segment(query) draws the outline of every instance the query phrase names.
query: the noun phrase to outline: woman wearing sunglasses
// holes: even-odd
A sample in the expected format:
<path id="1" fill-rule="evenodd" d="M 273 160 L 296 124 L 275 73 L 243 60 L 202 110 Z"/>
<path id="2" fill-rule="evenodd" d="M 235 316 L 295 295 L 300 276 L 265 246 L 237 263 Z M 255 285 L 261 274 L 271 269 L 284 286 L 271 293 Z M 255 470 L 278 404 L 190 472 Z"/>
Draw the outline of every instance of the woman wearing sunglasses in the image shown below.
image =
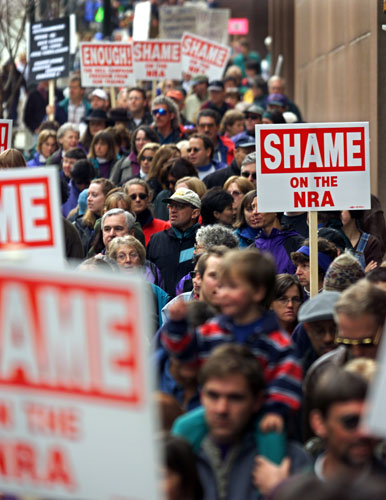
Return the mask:
<path id="1" fill-rule="evenodd" d="M 144 180 L 137 178 L 129 180 L 125 185 L 125 191 L 131 199 L 131 207 L 136 216 L 138 222 L 140 223 L 145 236 L 145 244 L 147 245 L 152 234 L 162 231 L 170 227 L 170 222 L 154 218 L 153 214 L 149 207 L 152 199 L 152 194 L 148 185 Z"/>

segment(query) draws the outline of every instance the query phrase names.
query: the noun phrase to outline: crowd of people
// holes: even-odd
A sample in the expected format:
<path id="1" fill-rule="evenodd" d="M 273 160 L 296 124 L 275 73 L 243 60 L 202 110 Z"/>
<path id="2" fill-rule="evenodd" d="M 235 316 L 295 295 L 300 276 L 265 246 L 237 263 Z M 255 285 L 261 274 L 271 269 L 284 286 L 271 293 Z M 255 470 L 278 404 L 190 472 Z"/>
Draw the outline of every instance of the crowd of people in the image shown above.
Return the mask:
<path id="1" fill-rule="evenodd" d="M 59 174 L 62 200 L 62 219 L 67 259 L 80 259 L 79 269 L 89 272 L 102 269 L 123 275 L 138 272 L 149 285 L 149 311 L 153 311 L 153 330 L 148 333 L 149 361 L 156 371 L 158 386 L 153 398 L 158 402 L 164 454 L 164 491 L 168 500 L 245 500 L 265 496 L 275 499 L 329 499 L 384 498 L 386 463 L 384 444 L 361 426 L 367 391 L 376 369 L 376 355 L 382 337 L 386 311 L 386 266 L 382 263 L 386 248 L 386 226 L 380 202 L 372 195 L 372 209 L 318 212 L 318 294 L 310 298 L 310 253 L 306 212 L 261 213 L 256 191 L 255 125 L 302 122 L 300 109 L 285 95 L 285 81 L 274 75 L 266 83 L 260 75 L 259 61 L 248 57 L 248 43 L 232 62 L 222 80 L 211 81 L 203 74 L 182 82 L 164 80 L 155 97 L 142 86 L 119 89 L 113 109 L 106 89 L 83 89 L 79 75 L 70 76 L 66 98 L 58 91 L 55 106 L 48 106 L 48 82 L 42 82 L 28 95 L 23 120 L 37 141 L 30 151 L 7 150 L 0 155 L 0 168 L 56 166 Z"/>

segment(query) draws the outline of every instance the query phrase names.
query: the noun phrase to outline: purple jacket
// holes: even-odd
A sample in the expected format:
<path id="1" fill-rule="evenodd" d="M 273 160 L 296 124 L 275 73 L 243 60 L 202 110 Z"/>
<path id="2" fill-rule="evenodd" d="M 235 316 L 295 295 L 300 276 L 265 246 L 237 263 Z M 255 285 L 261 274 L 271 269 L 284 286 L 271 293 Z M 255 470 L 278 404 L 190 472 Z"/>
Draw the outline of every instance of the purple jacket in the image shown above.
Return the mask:
<path id="1" fill-rule="evenodd" d="M 304 239 L 297 232 L 286 229 L 279 230 L 275 227 L 271 232 L 269 236 L 262 230 L 257 237 L 254 245 L 262 251 L 269 252 L 275 259 L 277 273 L 284 273 L 295 274 L 296 268 L 290 258 L 291 252 L 295 252 L 301 245 Z"/>

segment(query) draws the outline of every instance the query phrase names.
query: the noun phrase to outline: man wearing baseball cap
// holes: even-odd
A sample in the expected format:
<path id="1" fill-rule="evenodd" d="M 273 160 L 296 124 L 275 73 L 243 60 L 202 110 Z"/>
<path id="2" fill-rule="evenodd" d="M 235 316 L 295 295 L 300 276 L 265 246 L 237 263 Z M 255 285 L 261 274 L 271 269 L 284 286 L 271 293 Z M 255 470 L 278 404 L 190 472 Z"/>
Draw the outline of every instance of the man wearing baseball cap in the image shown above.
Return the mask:
<path id="1" fill-rule="evenodd" d="M 176 292 L 176 285 L 181 278 L 193 270 L 193 253 L 196 233 L 199 228 L 198 219 L 200 215 L 201 201 L 198 195 L 190 189 L 182 188 L 178 188 L 171 197 L 163 200 L 168 206 L 171 228 L 152 235 L 147 247 L 147 258 L 158 267 L 163 277 L 165 285 L 165 291 L 171 296 L 175 296 Z"/>
<path id="2" fill-rule="evenodd" d="M 211 109 L 219 113 L 222 118 L 226 111 L 233 108 L 225 102 L 225 95 L 224 83 L 220 80 L 215 80 L 210 82 L 208 89 L 209 95 L 209 100 L 201 106 L 201 109 Z"/>

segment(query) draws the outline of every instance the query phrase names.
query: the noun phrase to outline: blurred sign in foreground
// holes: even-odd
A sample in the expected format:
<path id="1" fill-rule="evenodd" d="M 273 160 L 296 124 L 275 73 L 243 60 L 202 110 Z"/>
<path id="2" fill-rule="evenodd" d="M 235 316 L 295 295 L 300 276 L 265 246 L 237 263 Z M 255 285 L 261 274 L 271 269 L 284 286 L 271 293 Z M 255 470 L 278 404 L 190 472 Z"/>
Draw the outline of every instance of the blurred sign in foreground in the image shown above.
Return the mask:
<path id="1" fill-rule="evenodd" d="M 97 500 L 153 500 L 158 499 L 156 477 L 157 471 L 153 416 L 151 412 L 149 375 L 145 367 L 145 334 L 147 330 L 147 298 L 143 283 L 135 277 L 129 279 L 77 272 L 52 272 L 0 266 L 0 481 L 2 494 L 31 495 L 42 498 Z"/>

